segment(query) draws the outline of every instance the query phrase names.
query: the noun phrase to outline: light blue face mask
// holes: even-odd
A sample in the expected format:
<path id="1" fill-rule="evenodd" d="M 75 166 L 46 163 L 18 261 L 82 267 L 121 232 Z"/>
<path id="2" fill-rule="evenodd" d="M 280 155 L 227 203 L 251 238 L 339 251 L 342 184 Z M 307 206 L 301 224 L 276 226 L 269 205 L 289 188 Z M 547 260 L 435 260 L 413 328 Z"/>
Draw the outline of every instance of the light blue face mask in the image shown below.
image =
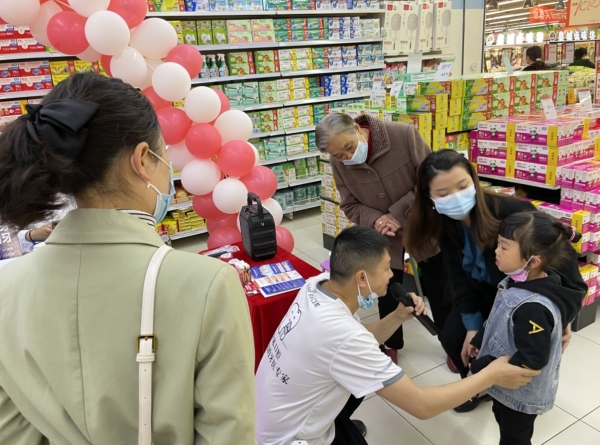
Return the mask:
<path id="1" fill-rule="evenodd" d="M 168 167 L 170 172 L 170 186 L 168 194 L 161 193 L 158 188 L 149 182 L 147 182 L 147 188 L 152 188 L 157 193 L 156 206 L 153 215 L 157 222 L 158 223 L 164 219 L 168 211 L 169 206 L 175 194 L 174 179 L 172 165 L 166 162 L 162 157 L 151 151 L 148 151 L 160 161 Z M 131 161 L 132 166 L 136 172 L 133 162 L 133 155 Z"/>
<path id="2" fill-rule="evenodd" d="M 358 297 L 357 295 L 359 305 L 361 309 L 366 310 L 372 308 L 378 296 L 376 293 L 371 290 L 370 285 L 365 273 L 365 279 L 366 279 L 370 294 L 366 298 L 361 295 L 360 287 L 357 285 L 358 293 Z"/>
<path id="3" fill-rule="evenodd" d="M 456 220 L 462 220 L 466 218 L 474 207 L 476 203 L 476 191 L 474 185 L 460 191 L 443 197 L 432 199 L 434 201 L 435 207 L 438 213 L 449 217 Z"/>
<path id="4" fill-rule="evenodd" d="M 356 149 L 351 159 L 352 160 L 348 160 L 342 161 L 344 165 L 358 165 L 363 163 L 366 161 L 368 154 L 368 143 L 365 141 L 360 141 L 360 138 L 355 130 L 358 140 L 358 144 Z"/>

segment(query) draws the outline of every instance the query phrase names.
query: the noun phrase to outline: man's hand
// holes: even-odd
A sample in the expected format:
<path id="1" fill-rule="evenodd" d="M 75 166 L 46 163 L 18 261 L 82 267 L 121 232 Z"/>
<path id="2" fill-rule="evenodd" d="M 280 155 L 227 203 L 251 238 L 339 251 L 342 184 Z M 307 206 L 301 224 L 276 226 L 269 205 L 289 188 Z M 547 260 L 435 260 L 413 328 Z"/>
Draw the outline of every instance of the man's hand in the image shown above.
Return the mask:
<path id="1" fill-rule="evenodd" d="M 476 348 L 472 344 L 471 346 L 471 341 L 478 331 L 467 331 L 467 332 L 461 353 L 461 356 L 464 366 L 468 366 L 469 361 L 469 357 L 473 357 L 474 352 Z M 475 354 L 475 358 L 476 356 L 478 354 Z"/>
<path id="2" fill-rule="evenodd" d="M 407 307 L 400 303 L 395 311 L 395 313 L 401 320 L 406 321 L 412 319 L 415 314 L 418 315 L 423 314 L 427 315 L 427 309 L 423 299 L 412 292 L 408 293 L 415 304 L 415 308 L 411 307 Z"/>
<path id="3" fill-rule="evenodd" d="M 519 367 L 509 364 L 510 356 L 504 356 L 495 360 L 486 367 L 482 372 L 490 373 L 494 385 L 510 389 L 516 389 L 529 383 L 532 379 L 534 377 L 541 374 L 541 370 L 537 371 Z"/>
<path id="4" fill-rule="evenodd" d="M 378 232 L 388 236 L 395 236 L 396 232 L 401 229 L 400 223 L 390 214 L 386 214 L 381 217 L 374 223 L 374 227 Z"/>
<path id="5" fill-rule="evenodd" d="M 562 345 L 562 352 L 564 353 L 567 348 L 569 345 L 572 337 L 572 333 L 571 324 L 568 324 L 566 328 L 564 330 L 563 328 Z"/>
<path id="6" fill-rule="evenodd" d="M 29 236 L 32 241 L 37 242 L 45 242 L 53 231 L 51 223 L 50 225 L 45 225 L 38 228 L 30 231 Z"/>

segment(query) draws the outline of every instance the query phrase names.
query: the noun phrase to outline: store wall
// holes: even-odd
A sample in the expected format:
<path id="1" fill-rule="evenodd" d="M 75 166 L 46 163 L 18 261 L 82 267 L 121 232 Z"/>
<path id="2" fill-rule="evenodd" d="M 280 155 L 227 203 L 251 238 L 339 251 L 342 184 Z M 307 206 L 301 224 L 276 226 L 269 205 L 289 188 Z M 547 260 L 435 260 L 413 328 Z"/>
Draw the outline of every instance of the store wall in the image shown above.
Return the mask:
<path id="1" fill-rule="evenodd" d="M 453 0 L 452 7 L 452 35 L 456 37 L 452 39 L 451 47 L 447 50 L 456 57 L 454 65 L 453 75 L 480 73 L 482 72 L 482 66 L 484 39 L 485 13 L 485 0 Z"/>

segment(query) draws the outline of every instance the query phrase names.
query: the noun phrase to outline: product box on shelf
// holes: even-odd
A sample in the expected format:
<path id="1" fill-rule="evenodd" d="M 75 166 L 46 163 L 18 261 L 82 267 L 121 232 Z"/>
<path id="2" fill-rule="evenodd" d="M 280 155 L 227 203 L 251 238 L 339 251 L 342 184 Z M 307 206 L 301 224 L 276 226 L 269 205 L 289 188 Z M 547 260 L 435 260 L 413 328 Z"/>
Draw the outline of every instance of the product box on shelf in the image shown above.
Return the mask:
<path id="1" fill-rule="evenodd" d="M 386 1 L 384 4 L 385 11 L 384 22 L 384 28 L 388 31 L 383 43 L 383 50 L 385 54 L 399 54 L 401 50 L 399 33 L 402 25 L 402 17 L 400 5 L 398 2 Z"/>
<path id="2" fill-rule="evenodd" d="M 434 20 L 433 21 L 434 9 L 432 3 L 420 3 L 418 6 L 418 25 L 416 35 L 414 52 L 426 52 L 432 49 L 433 32 Z"/>
<path id="3" fill-rule="evenodd" d="M 514 161 L 503 159 L 484 157 L 480 155 L 477 158 L 477 173 L 482 174 L 495 176 L 502 177 L 508 177 L 512 171 L 514 167 Z"/>
<path id="4" fill-rule="evenodd" d="M 21 74 L 20 69 L 20 64 L 18 63 L 3 63 L 1 64 L 0 65 L 0 78 L 9 78 L 20 77 Z"/>
<path id="5" fill-rule="evenodd" d="M 203 21 L 196 21 L 196 31 L 198 39 L 197 42 L 198 45 L 214 45 L 212 23 L 210 20 L 205 20 Z"/>
<path id="6" fill-rule="evenodd" d="M 53 83 L 52 76 L 47 75 L 45 76 L 22 76 L 21 80 L 23 91 L 28 91 L 51 90 L 53 87 Z"/>
<path id="7" fill-rule="evenodd" d="M 186 6 L 184 0 L 148 0 L 149 11 L 164 12 L 182 12 L 186 11 Z"/>
<path id="8" fill-rule="evenodd" d="M 544 184 L 553 186 L 556 185 L 556 166 L 551 166 L 521 161 L 514 161 L 514 167 L 513 174 L 506 176 L 522 180 Z"/>
<path id="9" fill-rule="evenodd" d="M 512 142 L 534 144 L 542 145 L 563 146 L 573 141 L 569 141 L 567 126 L 563 123 L 549 120 L 541 120 L 536 122 L 520 123 L 509 125 L 507 135 L 507 141 Z"/>
<path id="10" fill-rule="evenodd" d="M 481 77 L 481 75 L 471 75 L 465 76 L 464 85 L 464 98 L 470 98 L 474 96 L 485 96 L 492 95 L 493 79 L 489 77 Z"/>
<path id="11" fill-rule="evenodd" d="M 441 2 L 434 2 L 433 7 L 434 16 L 433 16 L 432 39 L 432 50 L 439 50 L 447 48 L 450 46 L 450 37 L 452 18 L 452 1 L 443 1 Z"/>
<path id="12" fill-rule="evenodd" d="M 514 157 L 509 156 L 509 143 L 502 141 L 478 140 L 477 144 L 478 148 L 478 156 L 489 158 L 503 159 L 508 160 L 514 160 Z"/>
<path id="13" fill-rule="evenodd" d="M 23 86 L 21 82 L 21 77 L 16 77 L 14 78 L 0 78 L 0 92 L 5 93 L 23 91 Z"/>
<path id="14" fill-rule="evenodd" d="M 255 51 L 254 56 L 257 74 L 263 74 L 279 72 L 279 64 L 278 55 L 277 51 L 269 50 L 264 51 Z"/>
<path id="15" fill-rule="evenodd" d="M 224 20 L 213 20 L 211 24 L 213 40 L 213 44 L 217 45 L 228 44 L 227 31 L 227 22 Z"/>
<path id="16" fill-rule="evenodd" d="M 4 117 L 9 116 L 19 116 L 25 114 L 25 106 L 27 102 L 23 101 L 5 101 L 0 103 L 0 116 Z"/>
<path id="17" fill-rule="evenodd" d="M 264 0 L 263 4 L 264 10 L 291 10 L 292 8 L 291 0 Z"/>

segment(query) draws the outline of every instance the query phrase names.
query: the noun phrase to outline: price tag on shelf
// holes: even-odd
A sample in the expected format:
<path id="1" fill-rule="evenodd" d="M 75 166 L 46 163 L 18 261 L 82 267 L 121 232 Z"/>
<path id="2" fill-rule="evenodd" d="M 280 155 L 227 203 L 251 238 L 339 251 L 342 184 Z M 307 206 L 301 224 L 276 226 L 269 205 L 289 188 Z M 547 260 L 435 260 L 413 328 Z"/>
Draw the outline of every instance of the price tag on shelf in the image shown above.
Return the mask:
<path id="1" fill-rule="evenodd" d="M 423 55 L 419 53 L 415 53 L 417 54 L 411 54 L 408 56 L 407 69 L 407 73 L 420 73 L 422 70 L 422 63 Z"/>
<path id="2" fill-rule="evenodd" d="M 564 43 L 565 52 L 563 53 L 563 57 L 562 62 L 565 63 L 569 64 L 574 62 L 574 43 L 566 43 L 565 45 Z"/>
<path id="3" fill-rule="evenodd" d="M 557 119 L 557 113 L 553 101 L 552 103 L 552 99 L 548 97 L 544 97 L 541 101 L 543 109 L 546 119 Z"/>
<path id="4" fill-rule="evenodd" d="M 558 63 L 557 62 L 557 44 L 549 44 L 548 47 L 548 55 L 546 59 L 547 63 L 552 64 Z"/>
<path id="5" fill-rule="evenodd" d="M 452 68 L 454 61 L 444 61 L 446 62 L 441 62 L 438 66 L 435 76 L 435 80 L 438 81 L 443 81 L 447 80 L 450 76 Z"/>
<path id="6" fill-rule="evenodd" d="M 399 95 L 402 90 L 402 89 L 404 82 L 402 81 L 394 81 L 391 88 L 390 92 L 391 96 L 396 97 Z"/>
<path id="7" fill-rule="evenodd" d="M 592 111 L 593 108 L 592 103 L 591 91 L 588 89 L 583 89 L 579 91 L 578 90 L 578 95 L 580 106 L 581 104 L 581 109 L 587 111 Z"/>

